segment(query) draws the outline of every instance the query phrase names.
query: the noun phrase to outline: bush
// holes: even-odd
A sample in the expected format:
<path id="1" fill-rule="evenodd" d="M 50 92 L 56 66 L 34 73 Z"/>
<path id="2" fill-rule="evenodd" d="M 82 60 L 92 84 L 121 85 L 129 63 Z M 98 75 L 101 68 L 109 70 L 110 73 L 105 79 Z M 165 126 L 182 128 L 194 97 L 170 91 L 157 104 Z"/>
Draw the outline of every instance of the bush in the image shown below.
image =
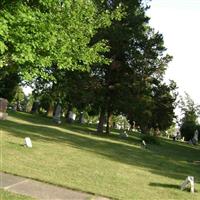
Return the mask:
<path id="1" fill-rule="evenodd" d="M 185 140 L 188 141 L 191 139 L 192 139 L 192 138 L 194 135 L 195 130 L 199 128 L 198 127 L 195 122 L 191 121 L 187 121 L 183 123 L 180 129 L 181 133 L 181 136 L 185 137 Z"/>
<path id="2" fill-rule="evenodd" d="M 155 144 L 159 145 L 160 143 L 159 138 L 155 136 L 148 135 L 144 135 L 140 138 L 143 140 L 148 144 Z"/>

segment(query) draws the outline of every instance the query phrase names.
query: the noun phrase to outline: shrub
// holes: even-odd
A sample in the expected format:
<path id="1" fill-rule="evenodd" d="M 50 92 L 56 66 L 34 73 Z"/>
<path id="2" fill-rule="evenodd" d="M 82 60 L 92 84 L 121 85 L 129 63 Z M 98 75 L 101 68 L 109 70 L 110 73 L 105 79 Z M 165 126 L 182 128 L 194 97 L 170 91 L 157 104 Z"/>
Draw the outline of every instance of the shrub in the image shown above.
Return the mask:
<path id="1" fill-rule="evenodd" d="M 194 133 L 195 131 L 198 127 L 195 122 L 191 121 L 187 121 L 183 123 L 180 129 L 181 133 L 182 136 L 185 137 L 185 140 L 188 141 L 194 136 Z"/>
<path id="2" fill-rule="evenodd" d="M 159 138 L 155 136 L 148 135 L 144 135 L 140 138 L 143 140 L 148 144 L 154 144 L 159 145 L 160 143 Z"/>

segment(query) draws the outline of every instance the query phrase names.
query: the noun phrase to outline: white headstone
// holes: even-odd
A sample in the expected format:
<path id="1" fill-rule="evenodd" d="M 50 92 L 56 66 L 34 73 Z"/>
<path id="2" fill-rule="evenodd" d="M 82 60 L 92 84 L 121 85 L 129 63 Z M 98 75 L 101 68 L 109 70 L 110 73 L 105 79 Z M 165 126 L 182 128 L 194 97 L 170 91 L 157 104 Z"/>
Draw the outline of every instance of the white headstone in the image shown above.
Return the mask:
<path id="1" fill-rule="evenodd" d="M 28 137 L 26 137 L 25 140 L 25 146 L 29 148 L 32 148 L 32 143 L 30 138 Z"/>
<path id="2" fill-rule="evenodd" d="M 73 120 L 74 122 L 76 118 L 76 114 L 71 111 L 69 113 L 69 118 Z"/>
<path id="3" fill-rule="evenodd" d="M 61 124 L 61 119 L 60 121 L 61 116 L 61 112 L 62 108 L 60 104 L 59 103 L 56 107 L 55 113 L 53 119 L 57 124 Z"/>
<path id="4" fill-rule="evenodd" d="M 146 144 L 145 140 L 142 140 L 142 143 L 145 147 L 146 145 Z"/>
<path id="5" fill-rule="evenodd" d="M 195 130 L 194 136 L 193 139 L 193 143 L 196 144 L 198 143 L 198 133 L 199 135 L 198 130 Z"/>
<path id="6" fill-rule="evenodd" d="M 185 141 L 185 137 L 182 137 L 181 140 L 183 143 Z"/>
<path id="7" fill-rule="evenodd" d="M 184 190 L 190 183 L 191 189 L 190 191 L 193 193 L 194 193 L 194 177 L 192 176 L 188 176 L 185 180 L 181 185 L 181 190 Z"/>

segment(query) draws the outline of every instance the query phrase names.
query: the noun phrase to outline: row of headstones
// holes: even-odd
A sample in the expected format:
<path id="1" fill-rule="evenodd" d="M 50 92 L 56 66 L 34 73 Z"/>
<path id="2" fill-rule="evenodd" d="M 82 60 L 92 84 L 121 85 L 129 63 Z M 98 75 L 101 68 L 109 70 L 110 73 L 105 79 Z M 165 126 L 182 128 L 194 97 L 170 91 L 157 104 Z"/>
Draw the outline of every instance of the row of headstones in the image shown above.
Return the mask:
<path id="1" fill-rule="evenodd" d="M 61 124 L 61 118 L 62 112 L 62 108 L 60 104 L 59 103 L 56 107 L 54 116 L 53 117 L 53 121 L 58 124 Z M 68 119 L 69 121 L 67 122 L 72 123 L 74 120 L 75 122 L 76 116 L 76 114 L 71 111 L 69 111 Z"/>
<path id="2" fill-rule="evenodd" d="M 194 189 L 194 177 L 192 176 L 188 176 L 182 184 L 181 183 L 180 189 L 183 190 L 184 190 L 190 186 L 190 190 L 193 194 L 195 190 Z M 24 146 L 30 148 L 32 148 L 32 143 L 30 138 L 28 137 L 26 137 L 24 141 Z M 142 144 L 146 149 L 146 144 L 144 140 L 142 140 Z"/>
<path id="3" fill-rule="evenodd" d="M 7 109 L 8 101 L 6 99 L 2 98 L 0 98 L 0 120 L 5 120 L 7 118 L 8 114 L 6 113 Z"/>
<path id="4" fill-rule="evenodd" d="M 8 103 L 8 101 L 6 99 L 2 98 L 0 98 L 0 120 L 5 120 L 7 118 L 8 114 L 7 112 L 6 114 Z M 54 122 L 58 124 L 62 123 L 61 122 L 61 120 L 62 108 L 60 104 L 59 103 L 56 107 L 55 113 L 53 117 Z M 76 117 L 76 114 L 71 111 L 70 111 L 68 116 L 69 122 L 71 122 L 75 121 Z M 81 114 L 80 123 L 84 123 L 83 114 L 82 112 Z M 37 106 L 34 105 L 33 108 L 34 106 L 33 110 L 36 109 Z"/>

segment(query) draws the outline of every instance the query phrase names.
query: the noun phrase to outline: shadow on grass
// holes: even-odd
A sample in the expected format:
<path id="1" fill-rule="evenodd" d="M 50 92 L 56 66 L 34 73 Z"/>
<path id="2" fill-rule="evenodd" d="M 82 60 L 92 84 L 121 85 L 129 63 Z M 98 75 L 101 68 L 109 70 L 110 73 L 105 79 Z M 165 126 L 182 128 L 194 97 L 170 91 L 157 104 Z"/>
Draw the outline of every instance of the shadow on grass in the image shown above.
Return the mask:
<path id="1" fill-rule="evenodd" d="M 152 173 L 181 180 L 184 180 L 186 176 L 191 175 L 196 177 L 199 176 L 199 166 L 193 165 L 184 161 L 189 158 L 193 160 L 197 160 L 200 152 L 199 149 L 191 148 L 184 145 L 175 145 L 170 142 L 162 140 L 162 146 L 151 146 L 147 149 L 140 148 L 140 138 L 135 137 L 131 137 L 127 139 L 120 139 L 117 135 L 107 136 L 103 136 L 103 137 L 92 134 L 85 134 L 89 132 L 87 130 L 94 131 L 93 129 L 83 126 L 81 127 L 77 125 L 69 125 L 53 126 L 49 119 L 38 118 L 38 116 L 31 116 L 30 114 L 16 113 L 12 116 L 34 123 L 30 125 L 7 120 L 2 122 L 0 125 L 1 130 L 7 131 L 14 136 L 20 138 L 31 137 L 32 141 L 37 141 L 61 143 L 65 143 L 73 147 L 81 150 L 88 151 L 94 154 L 103 156 L 111 160 L 122 163 L 125 163 L 129 165 L 145 168 Z M 31 119 L 28 119 L 30 115 Z"/>
<path id="2" fill-rule="evenodd" d="M 171 184 L 155 183 L 151 183 L 148 185 L 155 187 L 169 188 L 178 189 L 180 190 L 180 186 L 179 185 Z"/>
<path id="3" fill-rule="evenodd" d="M 180 188 L 181 190 L 180 185 L 170 184 L 156 183 L 150 183 L 149 185 L 153 187 L 158 187 L 167 188 L 180 190 Z M 185 188 L 183 192 L 186 192 L 189 193 L 187 192 L 191 193 L 190 188 L 191 187 L 186 187 L 188 188 Z M 195 189 L 194 192 L 197 193 L 199 192 Z"/>

